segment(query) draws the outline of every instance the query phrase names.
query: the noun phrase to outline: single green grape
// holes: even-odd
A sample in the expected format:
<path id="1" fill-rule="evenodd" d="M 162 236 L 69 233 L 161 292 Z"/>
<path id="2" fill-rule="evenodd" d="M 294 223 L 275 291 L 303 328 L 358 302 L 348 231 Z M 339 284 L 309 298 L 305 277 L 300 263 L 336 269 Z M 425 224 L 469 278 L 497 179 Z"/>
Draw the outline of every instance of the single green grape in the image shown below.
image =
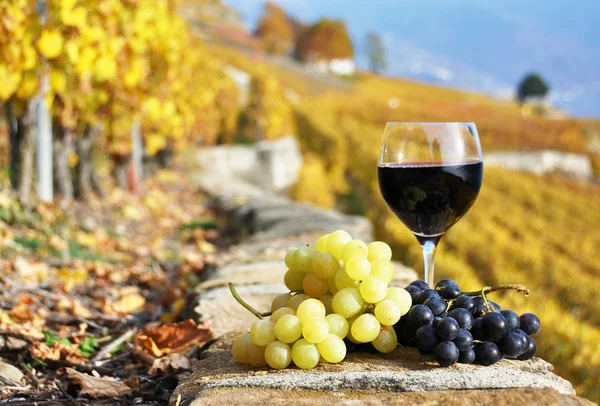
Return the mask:
<path id="1" fill-rule="evenodd" d="M 350 258 L 356 255 L 358 256 L 367 257 L 368 251 L 367 244 L 360 240 L 355 239 L 348 242 L 343 246 L 342 251 L 342 259 L 347 262 Z"/>
<path id="2" fill-rule="evenodd" d="M 326 314 L 326 309 L 322 302 L 316 299 L 312 298 L 306 300 L 299 305 L 296 314 L 303 324 L 304 323 L 313 318 L 324 318 Z"/>
<path id="3" fill-rule="evenodd" d="M 343 340 L 338 336 L 334 334 L 328 334 L 322 341 L 317 344 L 318 351 L 325 360 L 331 363 L 336 363 L 341 362 L 345 358 L 347 349 L 345 344 Z"/>
<path id="4" fill-rule="evenodd" d="M 381 328 L 381 324 L 379 322 L 376 317 L 369 313 L 366 313 L 361 315 L 352 323 L 351 332 L 353 338 L 362 343 L 373 341 L 379 334 Z"/>
<path id="5" fill-rule="evenodd" d="M 357 288 L 344 288 L 337 293 L 333 298 L 332 303 L 332 307 L 335 313 L 339 314 L 348 319 L 361 312 L 365 303 Z"/>
<path id="6" fill-rule="evenodd" d="M 289 250 L 288 250 L 285 257 L 284 262 L 286 266 L 290 269 L 295 269 L 294 255 L 297 249 L 293 248 Z"/>
<path id="7" fill-rule="evenodd" d="M 313 318 L 303 323 L 303 327 L 302 332 L 303 338 L 307 341 L 314 344 L 318 343 L 324 339 L 329 333 L 329 325 L 326 319 L 324 318 Z"/>
<path id="8" fill-rule="evenodd" d="M 273 299 L 271 306 L 271 311 L 272 313 L 276 311 L 278 309 L 286 306 L 287 303 L 292 296 L 288 293 L 284 293 L 277 296 Z"/>
<path id="9" fill-rule="evenodd" d="M 334 280 L 336 287 L 338 291 L 345 288 L 353 287 L 357 287 L 359 282 L 349 277 L 345 268 L 341 268 L 336 272 Z"/>
<path id="10" fill-rule="evenodd" d="M 275 334 L 275 326 L 271 321 L 264 319 L 256 321 L 252 325 L 250 331 L 250 336 L 253 343 L 259 346 L 265 346 L 276 339 Z"/>
<path id="11" fill-rule="evenodd" d="M 393 280 L 395 272 L 393 264 L 389 261 L 380 259 L 378 260 L 370 261 L 371 265 L 371 275 L 375 275 L 381 277 L 385 282 L 389 284 Z"/>
<path id="12" fill-rule="evenodd" d="M 276 338 L 280 341 L 284 343 L 292 343 L 300 338 L 302 334 L 302 324 L 300 320 L 297 316 L 288 314 L 281 316 L 275 325 L 275 329 L 274 330 Z"/>
<path id="13" fill-rule="evenodd" d="M 295 311 L 293 309 L 286 307 L 282 307 L 273 312 L 269 319 L 273 324 L 277 324 L 275 323 L 284 315 L 288 314 L 295 315 Z"/>
<path id="14" fill-rule="evenodd" d="M 343 230 L 337 230 L 329 235 L 327 242 L 327 251 L 331 254 L 338 259 L 342 259 L 342 249 L 344 245 L 348 242 L 352 240 L 350 234 Z"/>
<path id="15" fill-rule="evenodd" d="M 305 272 L 293 270 L 288 270 L 284 276 L 284 283 L 287 288 L 291 291 L 295 291 L 302 290 L 302 287 L 304 279 L 307 275 Z"/>
<path id="16" fill-rule="evenodd" d="M 305 300 L 309 299 L 310 298 L 308 295 L 304 294 L 296 294 L 287 302 L 286 307 L 288 307 L 295 311 L 297 311 L 298 306 Z"/>
<path id="17" fill-rule="evenodd" d="M 302 369 L 312 369 L 319 363 L 320 355 L 316 344 L 310 343 L 304 339 L 300 339 L 295 342 L 292 348 L 292 359 L 295 365 Z"/>
<path id="18" fill-rule="evenodd" d="M 372 341 L 372 345 L 374 346 L 376 350 L 382 353 L 388 353 L 394 350 L 397 346 L 398 342 L 396 333 L 393 326 L 387 326 L 384 328 L 382 328 L 378 336 Z"/>
<path id="19" fill-rule="evenodd" d="M 360 281 L 366 278 L 370 274 L 371 270 L 371 265 L 368 259 L 359 255 L 357 255 L 352 257 L 347 261 L 345 266 L 347 275 L 353 280 Z"/>
<path id="20" fill-rule="evenodd" d="M 248 344 L 252 342 L 249 333 L 245 333 L 236 337 L 232 346 L 232 354 L 235 359 L 239 362 L 246 365 L 249 361 L 248 351 Z"/>
<path id="21" fill-rule="evenodd" d="M 292 359 L 292 351 L 289 345 L 285 343 L 278 341 L 273 341 L 266 346 L 264 355 L 266 361 L 269 366 L 275 369 L 283 369 L 287 367 L 291 363 Z"/>
<path id="22" fill-rule="evenodd" d="M 400 315 L 403 316 L 408 313 L 411 308 L 412 304 L 412 298 L 409 292 L 402 288 L 398 287 L 389 287 L 386 294 L 385 299 L 394 301 L 400 309 Z"/>
<path id="23" fill-rule="evenodd" d="M 392 251 L 388 244 L 380 241 L 375 241 L 367 245 L 368 249 L 368 255 L 367 257 L 369 261 L 372 261 L 380 259 L 390 261 L 392 256 Z"/>
<path id="24" fill-rule="evenodd" d="M 340 268 L 339 261 L 332 255 L 327 252 L 319 252 L 313 257 L 312 262 L 312 266 L 315 274 L 324 279 L 329 279 L 335 276 L 336 271 Z"/>
<path id="25" fill-rule="evenodd" d="M 254 343 L 251 340 L 247 345 L 248 362 L 250 366 L 257 367 L 262 367 L 266 365 L 266 362 L 264 354 L 265 350 L 265 346 L 259 346 Z"/>
<path id="26" fill-rule="evenodd" d="M 370 275 L 361 282 L 358 289 L 365 302 L 370 303 L 377 303 L 384 299 L 387 293 L 387 283 L 383 279 L 378 276 Z"/>
<path id="27" fill-rule="evenodd" d="M 333 312 L 332 304 L 333 296 L 328 294 L 329 295 L 324 295 L 319 298 L 319 301 L 324 305 L 326 313 L 325 312 L 326 315 L 334 313 Z"/>
<path id="28" fill-rule="evenodd" d="M 359 317 L 363 314 L 359 314 L 351 318 L 347 319 L 348 327 L 348 331 L 346 337 L 351 342 L 356 344 L 360 344 L 361 342 L 356 339 L 352 336 L 352 326 L 358 317 Z"/>
<path id="29" fill-rule="evenodd" d="M 400 319 L 400 307 L 394 301 L 390 300 L 384 300 L 380 302 L 375 306 L 374 313 L 378 321 L 382 324 L 386 326 L 392 326 L 397 323 Z"/>
<path id="30" fill-rule="evenodd" d="M 327 246 L 328 238 L 331 234 L 326 234 L 318 238 L 315 244 L 315 249 L 320 252 L 327 252 Z"/>
<path id="31" fill-rule="evenodd" d="M 325 318 L 329 325 L 329 330 L 330 334 L 334 334 L 343 339 L 347 336 L 349 328 L 348 320 L 342 316 L 338 314 L 333 313 L 326 316 Z"/>
<path id="32" fill-rule="evenodd" d="M 320 297 L 324 295 L 328 292 L 329 285 L 327 280 L 320 277 L 313 273 L 308 273 L 303 281 L 303 289 L 305 293 L 311 297 L 316 298 Z"/>
<path id="33" fill-rule="evenodd" d="M 295 270 L 306 272 L 306 273 L 313 272 L 312 264 L 312 260 L 314 256 L 317 252 L 315 248 L 305 246 L 305 247 L 298 248 L 294 254 L 294 258 Z"/>

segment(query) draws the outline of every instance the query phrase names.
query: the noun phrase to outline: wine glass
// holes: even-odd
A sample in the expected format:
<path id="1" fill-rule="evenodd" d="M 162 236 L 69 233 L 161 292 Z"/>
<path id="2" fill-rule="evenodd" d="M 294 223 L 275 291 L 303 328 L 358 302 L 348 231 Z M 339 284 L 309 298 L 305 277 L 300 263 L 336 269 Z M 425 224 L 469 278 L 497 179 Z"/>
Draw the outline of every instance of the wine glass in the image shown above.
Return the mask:
<path id="1" fill-rule="evenodd" d="M 483 172 L 482 152 L 475 123 L 444 122 L 434 123 L 388 122 L 385 128 L 378 165 L 378 178 L 381 193 L 388 206 L 416 237 L 423 249 L 425 280 L 432 289 L 434 285 L 434 259 L 437 244 L 444 233 L 462 217 L 473 204 L 481 188 Z"/>

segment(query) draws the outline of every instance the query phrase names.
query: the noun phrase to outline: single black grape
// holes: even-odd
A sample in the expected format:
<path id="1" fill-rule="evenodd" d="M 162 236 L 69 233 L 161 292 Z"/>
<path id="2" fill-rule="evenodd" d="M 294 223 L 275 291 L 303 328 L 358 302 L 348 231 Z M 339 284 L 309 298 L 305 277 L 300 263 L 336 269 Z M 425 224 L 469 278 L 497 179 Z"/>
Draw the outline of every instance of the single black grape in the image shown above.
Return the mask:
<path id="1" fill-rule="evenodd" d="M 416 280 L 412 282 L 411 282 L 409 286 L 411 285 L 413 286 L 417 286 L 419 289 L 424 290 L 429 288 L 429 286 L 425 281 L 421 280 Z"/>
<path id="2" fill-rule="evenodd" d="M 454 343 L 461 352 L 469 350 L 473 345 L 473 337 L 470 332 L 464 329 L 459 329 L 457 336 L 453 341 Z"/>
<path id="3" fill-rule="evenodd" d="M 526 349 L 522 354 L 517 357 L 517 359 L 522 360 L 527 360 L 532 358 L 535 356 L 537 348 L 534 340 L 532 337 L 528 336 L 528 345 Z"/>
<path id="4" fill-rule="evenodd" d="M 500 312 L 502 309 L 497 303 L 488 300 L 488 302 L 491 307 L 494 311 Z"/>
<path id="5" fill-rule="evenodd" d="M 474 296 L 473 301 L 475 306 L 478 305 L 483 305 L 484 303 L 483 298 L 479 296 L 475 297 Z"/>
<path id="6" fill-rule="evenodd" d="M 518 329 L 514 332 L 516 333 L 522 336 L 522 337 L 524 341 L 529 341 L 527 340 L 529 336 L 522 330 L 520 329 Z"/>
<path id="7" fill-rule="evenodd" d="M 446 278 L 439 281 L 435 284 L 435 288 L 436 290 L 449 285 L 458 286 L 456 282 L 455 281 L 451 279 Z"/>
<path id="8" fill-rule="evenodd" d="M 486 334 L 493 340 L 497 340 L 506 334 L 508 329 L 506 319 L 498 312 L 491 312 L 482 317 L 483 323 L 483 328 Z"/>
<path id="9" fill-rule="evenodd" d="M 419 328 L 416 333 L 414 340 L 419 351 L 426 353 L 431 353 L 435 348 L 439 341 L 434 328 L 433 325 L 426 325 Z"/>
<path id="10" fill-rule="evenodd" d="M 454 339 L 457 337 L 459 329 L 459 325 L 457 321 L 450 317 L 446 317 L 439 322 L 435 328 L 438 336 L 440 340 L 445 341 L 449 341 Z"/>
<path id="11" fill-rule="evenodd" d="M 530 313 L 526 313 L 520 316 L 520 329 L 529 335 L 532 335 L 538 332 L 540 328 L 540 321 L 538 317 L 534 314 Z"/>
<path id="12" fill-rule="evenodd" d="M 458 308 L 463 308 L 470 311 L 474 308 L 475 305 L 474 300 L 471 296 L 460 296 L 454 300 L 453 301 L 450 307 L 450 311 L 451 310 Z"/>
<path id="13" fill-rule="evenodd" d="M 475 304 L 473 308 L 472 307 L 471 312 L 474 318 L 482 317 L 483 316 L 488 313 L 488 311 L 484 304 Z"/>
<path id="14" fill-rule="evenodd" d="M 435 289 L 439 293 L 442 298 L 447 299 L 454 299 L 461 295 L 461 291 L 458 286 L 456 282 L 450 279 L 443 279 L 436 284 Z"/>
<path id="15" fill-rule="evenodd" d="M 442 298 L 434 296 L 425 301 L 423 304 L 430 308 L 435 317 L 441 314 L 445 311 L 447 307 L 447 304 Z"/>
<path id="16" fill-rule="evenodd" d="M 440 316 L 435 316 L 432 324 L 435 328 L 439 322 L 444 318 Z"/>
<path id="17" fill-rule="evenodd" d="M 519 317 L 516 313 L 510 310 L 502 310 L 500 313 L 504 316 L 507 322 L 508 330 L 509 332 L 513 332 L 520 328 L 520 322 Z"/>
<path id="18" fill-rule="evenodd" d="M 489 337 L 485 332 L 483 328 L 483 322 L 482 318 L 474 318 L 472 327 L 470 331 L 474 339 L 477 340 L 481 341 L 485 341 L 489 340 Z"/>
<path id="19" fill-rule="evenodd" d="M 458 308 L 448 312 L 448 316 L 454 319 L 458 322 L 460 328 L 467 330 L 472 329 L 473 317 L 467 309 L 462 308 Z"/>
<path id="20" fill-rule="evenodd" d="M 431 324 L 433 321 L 434 316 L 430 309 L 426 306 L 421 304 L 417 304 L 412 307 L 409 312 L 406 321 L 406 325 L 408 329 L 409 333 L 414 334 L 418 328 L 424 325 Z"/>
<path id="21" fill-rule="evenodd" d="M 513 358 L 518 356 L 522 354 L 528 347 L 528 340 L 524 338 L 521 334 L 514 332 L 509 332 L 498 341 L 498 346 L 501 351 L 505 356 Z"/>
<path id="22" fill-rule="evenodd" d="M 414 285 L 410 285 L 405 288 L 405 289 L 411 296 L 413 304 L 415 302 L 418 295 L 422 290 L 416 286 Z"/>
<path id="23" fill-rule="evenodd" d="M 496 363 L 502 359 L 502 355 L 497 345 L 492 342 L 489 341 L 482 343 L 477 347 L 476 354 L 476 360 L 483 365 L 487 366 Z"/>
<path id="24" fill-rule="evenodd" d="M 437 291 L 436 291 L 432 289 L 425 289 L 418 294 L 416 299 L 413 303 L 419 304 L 423 304 L 426 300 L 432 297 L 440 297 Z"/>
<path id="25" fill-rule="evenodd" d="M 459 357 L 458 362 L 461 363 L 466 364 L 470 364 L 474 362 L 476 357 L 476 356 L 475 352 L 473 348 L 471 348 L 467 350 L 459 353 Z"/>
<path id="26" fill-rule="evenodd" d="M 434 351 L 434 355 L 435 359 L 440 365 L 445 367 L 453 364 L 457 362 L 459 358 L 459 352 L 456 346 L 453 342 L 449 341 L 442 341 L 435 347 Z"/>

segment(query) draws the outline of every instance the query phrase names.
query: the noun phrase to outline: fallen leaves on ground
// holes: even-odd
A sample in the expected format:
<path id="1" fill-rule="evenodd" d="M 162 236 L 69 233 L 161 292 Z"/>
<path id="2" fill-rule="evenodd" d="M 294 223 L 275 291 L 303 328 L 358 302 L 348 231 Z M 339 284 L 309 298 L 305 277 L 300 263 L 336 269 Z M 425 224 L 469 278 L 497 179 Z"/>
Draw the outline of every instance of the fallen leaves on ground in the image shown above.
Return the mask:
<path id="1" fill-rule="evenodd" d="M 169 323 L 153 329 L 147 332 L 138 334 L 135 339 L 136 343 L 143 349 L 155 357 L 161 357 L 166 354 L 175 353 L 182 353 L 194 345 L 199 345 L 200 347 L 213 340 L 213 334 L 209 327 L 202 325 L 198 325 L 191 319 L 176 323 Z"/>
<path id="2" fill-rule="evenodd" d="M 67 377 L 74 382 L 81 386 L 81 394 L 87 395 L 93 398 L 115 397 L 127 394 L 132 390 L 125 384 L 108 377 L 97 377 L 79 372 L 71 368 L 66 368 Z"/>
<path id="3" fill-rule="evenodd" d="M 23 393 L 31 404 L 48 398 L 70 401 L 68 397 L 78 398 L 68 385 L 62 387 L 68 394 L 56 388 L 58 373 L 68 366 L 66 377 L 81 386 L 79 394 L 98 398 L 119 397 L 121 403 L 130 404 L 136 399 L 165 402 L 171 390 L 163 387 L 161 379 L 177 380 L 192 368 L 188 354 L 199 354 L 194 346 L 202 347 L 213 339 L 210 328 L 181 318 L 189 304 L 187 292 L 197 284 L 204 269 L 214 261 L 216 246 L 220 233 L 215 215 L 204 203 L 206 197 L 181 172 L 162 172 L 145 182 L 146 196 L 137 197 L 118 189 L 109 190 L 105 199 L 93 198 L 86 204 L 75 202 L 65 211 L 52 204 L 37 205 L 32 211 L 25 210 L 10 193 L 0 193 L 0 240 L 0 355 L 6 362 L 25 373 Z M 132 329 L 144 332 L 128 339 L 126 333 Z M 12 392 L 1 392 L 0 400 L 12 399 Z M 120 381 L 135 382 L 131 389 Z M 103 377 L 88 374 L 97 369 Z"/>

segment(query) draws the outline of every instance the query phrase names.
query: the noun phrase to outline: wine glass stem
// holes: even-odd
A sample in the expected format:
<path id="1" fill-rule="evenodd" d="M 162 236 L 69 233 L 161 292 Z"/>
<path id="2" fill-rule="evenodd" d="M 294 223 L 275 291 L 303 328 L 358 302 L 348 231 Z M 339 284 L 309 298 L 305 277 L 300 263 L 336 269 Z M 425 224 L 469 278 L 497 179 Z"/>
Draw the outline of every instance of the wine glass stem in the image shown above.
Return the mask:
<path id="1" fill-rule="evenodd" d="M 434 286 L 434 262 L 436 250 L 436 242 L 431 240 L 426 240 L 422 246 L 424 262 L 424 274 L 425 280 L 429 286 L 432 290 Z"/>

